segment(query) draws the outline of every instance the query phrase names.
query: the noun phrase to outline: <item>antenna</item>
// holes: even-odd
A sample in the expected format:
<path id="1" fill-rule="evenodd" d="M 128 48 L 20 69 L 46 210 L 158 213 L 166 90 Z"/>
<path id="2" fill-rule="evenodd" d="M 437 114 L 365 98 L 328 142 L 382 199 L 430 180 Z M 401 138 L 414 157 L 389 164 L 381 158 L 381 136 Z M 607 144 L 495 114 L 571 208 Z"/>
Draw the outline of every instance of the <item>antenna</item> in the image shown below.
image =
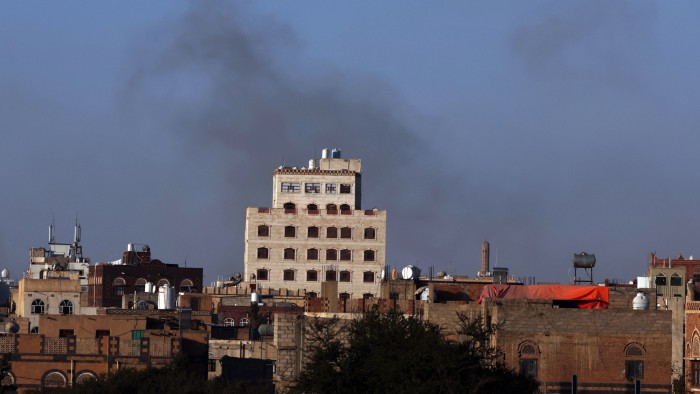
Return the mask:
<path id="1" fill-rule="evenodd" d="M 77 244 L 80 242 L 81 238 L 81 227 L 78 221 L 77 216 L 76 219 L 74 229 L 74 243 Z"/>
<path id="2" fill-rule="evenodd" d="M 52 221 L 49 227 L 49 244 L 51 244 L 55 243 L 55 230 L 54 219 L 52 219 Z"/>

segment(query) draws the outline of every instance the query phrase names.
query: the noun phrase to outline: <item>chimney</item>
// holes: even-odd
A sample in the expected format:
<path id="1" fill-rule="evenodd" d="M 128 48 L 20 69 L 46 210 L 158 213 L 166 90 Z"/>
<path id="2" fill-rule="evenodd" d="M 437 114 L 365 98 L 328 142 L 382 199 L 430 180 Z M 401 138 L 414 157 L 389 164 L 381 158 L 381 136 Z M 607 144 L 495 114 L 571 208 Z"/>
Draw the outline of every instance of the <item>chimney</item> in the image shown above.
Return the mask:
<path id="1" fill-rule="evenodd" d="M 489 244 L 486 240 L 482 243 L 481 252 L 482 259 L 480 276 L 484 277 L 488 275 L 489 269 Z"/>

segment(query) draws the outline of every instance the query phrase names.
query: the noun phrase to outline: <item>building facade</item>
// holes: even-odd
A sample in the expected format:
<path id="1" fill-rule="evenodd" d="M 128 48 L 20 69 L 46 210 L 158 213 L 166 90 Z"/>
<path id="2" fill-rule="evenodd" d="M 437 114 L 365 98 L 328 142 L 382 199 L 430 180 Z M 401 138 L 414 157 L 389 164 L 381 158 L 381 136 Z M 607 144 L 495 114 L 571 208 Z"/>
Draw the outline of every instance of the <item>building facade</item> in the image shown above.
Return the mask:
<path id="1" fill-rule="evenodd" d="M 312 296 L 317 295 L 321 290 L 321 283 L 327 281 L 338 281 L 338 296 L 348 298 L 372 297 L 378 294 L 382 270 L 385 264 L 386 242 L 386 210 L 361 210 L 361 162 L 357 159 L 341 159 L 339 152 L 332 157 L 323 157 L 318 164 L 311 160 L 308 168 L 280 167 L 273 172 L 273 195 L 271 208 L 246 208 L 245 252 L 244 256 L 245 276 L 251 289 L 269 288 L 302 289 Z"/>

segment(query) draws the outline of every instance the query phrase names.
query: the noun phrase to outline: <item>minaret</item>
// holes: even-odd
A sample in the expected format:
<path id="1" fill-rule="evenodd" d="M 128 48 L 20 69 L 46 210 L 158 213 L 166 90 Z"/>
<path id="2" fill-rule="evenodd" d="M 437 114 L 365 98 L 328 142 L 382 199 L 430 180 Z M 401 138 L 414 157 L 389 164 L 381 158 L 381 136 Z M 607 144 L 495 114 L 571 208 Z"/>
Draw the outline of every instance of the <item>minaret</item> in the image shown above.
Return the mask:
<path id="1" fill-rule="evenodd" d="M 482 260 L 481 267 L 480 276 L 485 278 L 488 274 L 489 270 L 489 244 L 486 240 L 482 243 L 481 252 Z"/>

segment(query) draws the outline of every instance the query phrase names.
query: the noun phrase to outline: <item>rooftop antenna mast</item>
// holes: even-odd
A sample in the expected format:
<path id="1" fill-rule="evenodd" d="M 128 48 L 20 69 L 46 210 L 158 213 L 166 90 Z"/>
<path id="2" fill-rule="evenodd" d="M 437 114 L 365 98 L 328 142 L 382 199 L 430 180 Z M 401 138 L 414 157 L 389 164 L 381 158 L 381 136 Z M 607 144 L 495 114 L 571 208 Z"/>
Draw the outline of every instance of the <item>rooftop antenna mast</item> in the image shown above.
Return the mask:
<path id="1" fill-rule="evenodd" d="M 52 219 L 52 221 L 49 227 L 49 244 L 54 244 L 55 242 L 55 225 L 54 223 L 55 219 Z"/>
<path id="2" fill-rule="evenodd" d="M 76 219 L 74 227 L 74 229 L 73 250 L 77 257 L 82 257 L 82 247 L 80 246 L 81 236 L 81 227 L 79 223 L 76 214 Z"/>

